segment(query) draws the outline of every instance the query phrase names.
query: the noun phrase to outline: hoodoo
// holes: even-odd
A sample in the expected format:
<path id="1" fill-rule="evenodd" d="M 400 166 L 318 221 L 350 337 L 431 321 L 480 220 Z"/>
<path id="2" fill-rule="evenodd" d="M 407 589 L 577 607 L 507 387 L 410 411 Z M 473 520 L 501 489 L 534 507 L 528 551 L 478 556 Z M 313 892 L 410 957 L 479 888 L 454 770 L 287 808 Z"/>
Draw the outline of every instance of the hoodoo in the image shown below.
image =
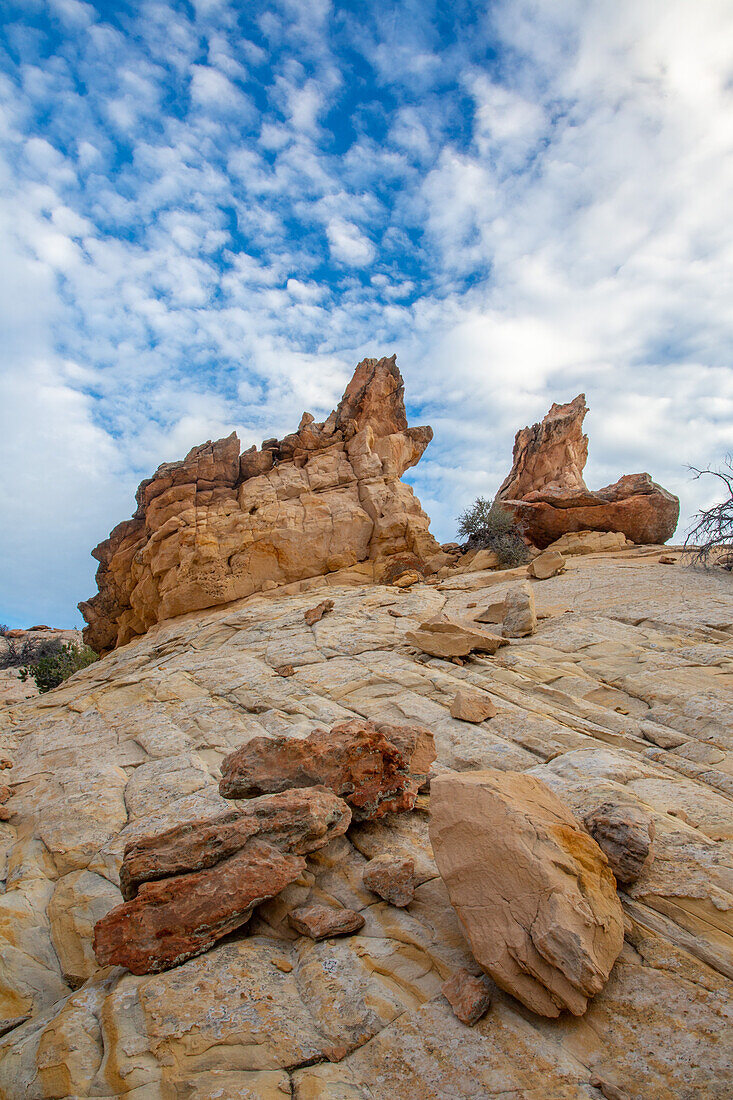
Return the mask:
<path id="1" fill-rule="evenodd" d="M 297 431 L 281 440 L 269 439 L 241 454 L 237 434 L 193 448 L 183 461 L 164 464 L 137 488 L 137 511 L 92 552 L 100 564 L 97 573 L 98 594 L 79 605 L 86 622 L 85 641 L 102 654 L 142 634 L 159 621 L 316 576 L 338 573 L 338 583 L 379 579 L 394 554 L 411 554 L 416 565 L 429 570 L 444 562 L 438 545 L 429 532 L 429 520 L 410 488 L 399 480 L 404 471 L 417 463 L 434 434 L 429 426 L 408 428 L 404 402 L 404 384 L 394 357 L 361 361 L 338 406 L 322 424 L 305 412 Z"/>
<path id="2" fill-rule="evenodd" d="M 528 537 L 537 547 L 544 548 L 568 532 L 588 530 L 620 532 L 636 544 L 662 544 L 674 533 L 679 517 L 679 499 L 653 481 L 648 473 L 624 475 L 615 483 L 596 491 L 588 490 L 582 475 L 588 457 L 588 437 L 582 431 L 583 421 L 588 411 L 584 393 L 567 404 L 554 404 L 542 421 L 516 432 L 512 469 L 498 491 L 497 499 L 523 523 Z"/>

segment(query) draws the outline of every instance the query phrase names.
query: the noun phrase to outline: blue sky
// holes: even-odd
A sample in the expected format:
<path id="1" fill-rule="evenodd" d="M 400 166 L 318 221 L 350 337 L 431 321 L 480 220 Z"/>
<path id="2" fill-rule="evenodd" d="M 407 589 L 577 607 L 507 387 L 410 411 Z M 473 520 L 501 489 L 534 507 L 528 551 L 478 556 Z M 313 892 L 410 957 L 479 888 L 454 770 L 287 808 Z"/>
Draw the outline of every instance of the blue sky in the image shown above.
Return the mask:
<path id="1" fill-rule="evenodd" d="M 406 381 L 410 421 L 433 424 L 436 438 L 411 478 L 440 538 L 453 537 L 455 515 L 479 493 L 492 494 L 508 469 L 515 430 L 584 390 L 590 406 L 588 484 L 596 488 L 627 472 L 646 470 L 683 498 L 683 526 L 716 489 L 690 480 L 684 465 L 717 462 L 733 445 L 733 218 L 733 7 L 728 0 L 507 0 L 491 3 L 376 2 L 185 0 L 86 3 L 81 0 L 4 0 L 0 51 L 0 432 L 4 561 L 0 576 L 0 620 L 15 625 L 80 623 L 76 602 L 94 592 L 92 547 L 134 509 L 133 490 L 159 463 L 181 457 L 193 444 L 237 430 L 245 446 L 294 429 L 303 410 L 328 413 L 360 357 L 396 353 Z"/>

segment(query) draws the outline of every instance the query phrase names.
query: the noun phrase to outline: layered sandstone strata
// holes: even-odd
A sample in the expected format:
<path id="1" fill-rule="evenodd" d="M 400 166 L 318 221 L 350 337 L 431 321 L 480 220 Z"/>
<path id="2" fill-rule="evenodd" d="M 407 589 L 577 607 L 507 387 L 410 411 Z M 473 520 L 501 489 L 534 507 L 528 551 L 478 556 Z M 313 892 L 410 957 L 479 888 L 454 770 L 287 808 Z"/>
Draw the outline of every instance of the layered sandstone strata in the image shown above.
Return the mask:
<path id="1" fill-rule="evenodd" d="M 654 482 L 648 473 L 624 475 L 615 483 L 596 491 L 588 490 L 582 475 L 588 457 L 588 439 L 581 428 L 588 408 L 583 393 L 566 405 L 554 404 L 541 422 L 520 430 L 515 437 L 512 469 L 497 493 L 497 499 L 524 524 L 528 538 L 540 548 L 546 547 L 568 532 L 589 531 L 620 532 L 636 544 L 657 544 L 666 542 L 675 530 L 679 516 L 679 499 Z"/>
<path id="2" fill-rule="evenodd" d="M 337 407 L 322 424 L 305 412 L 297 431 L 281 440 L 269 439 L 241 454 L 237 434 L 193 448 L 183 461 L 164 464 L 137 489 L 137 511 L 92 552 L 100 563 L 97 573 L 98 594 L 79 605 L 87 623 L 85 641 L 102 654 L 147 631 L 155 623 L 191 611 L 225 603 L 281 585 L 359 567 L 359 580 L 379 578 L 392 555 L 409 552 L 424 567 L 438 567 L 445 559 L 428 529 L 430 522 L 410 488 L 399 480 L 405 470 L 417 463 L 433 436 L 431 427 L 407 427 L 403 381 L 394 358 L 362 360 Z"/>

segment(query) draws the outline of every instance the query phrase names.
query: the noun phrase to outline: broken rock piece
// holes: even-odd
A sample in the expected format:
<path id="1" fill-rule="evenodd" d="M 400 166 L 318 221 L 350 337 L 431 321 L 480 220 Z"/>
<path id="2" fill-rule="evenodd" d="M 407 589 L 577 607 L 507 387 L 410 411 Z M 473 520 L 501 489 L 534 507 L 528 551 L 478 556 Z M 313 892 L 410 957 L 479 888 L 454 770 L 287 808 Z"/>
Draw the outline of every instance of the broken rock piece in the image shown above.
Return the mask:
<path id="1" fill-rule="evenodd" d="M 504 602 L 503 633 L 505 637 L 518 638 L 536 633 L 537 623 L 534 595 L 529 582 L 523 582 L 513 586 L 507 591 Z"/>
<path id="2" fill-rule="evenodd" d="M 652 846 L 655 830 L 653 819 L 641 808 L 631 804 L 607 802 L 585 815 L 583 820 L 588 830 L 605 854 L 616 878 L 621 883 L 628 884 L 636 881 L 644 868 L 653 860 Z"/>
<path id="3" fill-rule="evenodd" d="M 261 799 L 245 811 L 233 810 L 206 821 L 181 824 L 157 836 L 140 837 L 126 847 L 119 883 L 126 902 L 107 913 L 94 927 L 94 950 L 100 965 L 121 964 L 137 975 L 167 969 L 207 950 L 218 940 L 248 921 L 255 906 L 274 896 L 300 876 L 306 865 L 303 856 L 346 832 L 352 818 L 348 806 L 328 789 L 313 788 L 288 792 Z"/>
<path id="4" fill-rule="evenodd" d="M 334 605 L 334 601 L 330 599 L 321 602 L 313 608 L 309 609 L 304 612 L 304 619 L 310 627 L 322 619 L 325 614 L 333 609 Z"/>
<path id="5" fill-rule="evenodd" d="M 497 709 L 488 697 L 475 692 L 459 690 L 456 694 L 450 707 L 450 713 L 453 718 L 473 723 L 480 723 L 489 718 L 496 717 Z"/>
<path id="6" fill-rule="evenodd" d="M 491 988 L 486 978 L 473 975 L 463 967 L 441 986 L 441 991 L 448 1001 L 456 1017 L 468 1026 L 474 1026 L 490 1007 L 492 999 Z"/>
<path id="7" fill-rule="evenodd" d="M 12 789 L 6 785 L 0 785 L 0 821 L 9 821 L 12 815 L 10 810 L 3 804 L 8 801 L 12 794 Z"/>
<path id="8" fill-rule="evenodd" d="M 350 807 L 356 822 L 412 809 L 420 786 L 426 781 L 429 768 L 436 755 L 432 734 L 422 727 L 410 726 L 395 727 L 383 725 L 378 728 L 368 721 L 355 719 L 334 725 L 330 732 L 318 728 L 305 739 L 256 737 L 226 758 L 221 765 L 220 794 L 226 798 L 251 798 L 265 793 L 322 785 L 344 798 Z"/>
<path id="9" fill-rule="evenodd" d="M 536 1013 L 555 1018 L 563 1009 L 582 1016 L 590 998 L 601 990 L 623 945 L 623 915 L 612 873 L 605 855 L 556 795 L 538 779 L 527 774 L 488 770 L 479 772 L 442 774 L 432 780 L 430 832 L 436 863 L 479 965 L 504 989 Z"/>
<path id="10" fill-rule="evenodd" d="M 565 570 L 566 564 L 565 558 L 557 551 L 549 549 L 541 553 L 531 561 L 528 567 L 529 575 L 537 579 L 547 579 L 559 574 Z"/>
<path id="11" fill-rule="evenodd" d="M 433 620 L 420 624 L 419 630 L 407 632 L 405 636 L 407 642 L 426 653 L 439 657 L 463 657 L 475 651 L 494 654 L 500 646 L 508 644 L 501 638 L 478 629 L 470 625 L 448 620 Z"/>
<path id="12" fill-rule="evenodd" d="M 363 885 L 394 906 L 404 908 L 413 900 L 415 887 L 413 859 L 382 855 L 370 860 L 363 874 Z"/>
<path id="13" fill-rule="evenodd" d="M 362 928 L 365 922 L 364 918 L 360 913 L 348 908 L 338 908 L 331 906 L 314 905 L 296 908 L 290 913 L 288 919 L 291 926 L 295 931 L 312 939 L 319 940 L 332 936 L 350 934 Z"/>

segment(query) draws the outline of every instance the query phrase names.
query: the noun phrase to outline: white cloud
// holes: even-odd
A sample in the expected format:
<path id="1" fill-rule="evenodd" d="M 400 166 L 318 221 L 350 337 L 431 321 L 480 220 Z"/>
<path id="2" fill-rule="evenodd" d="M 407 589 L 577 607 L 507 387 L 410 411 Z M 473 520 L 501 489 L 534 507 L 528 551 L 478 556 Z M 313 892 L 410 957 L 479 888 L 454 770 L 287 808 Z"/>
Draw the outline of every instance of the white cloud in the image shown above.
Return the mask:
<path id="1" fill-rule="evenodd" d="M 334 258 L 350 266 L 361 267 L 368 265 L 373 260 L 375 253 L 373 245 L 362 233 L 356 225 L 341 218 L 332 218 L 325 227 L 331 253 Z"/>

